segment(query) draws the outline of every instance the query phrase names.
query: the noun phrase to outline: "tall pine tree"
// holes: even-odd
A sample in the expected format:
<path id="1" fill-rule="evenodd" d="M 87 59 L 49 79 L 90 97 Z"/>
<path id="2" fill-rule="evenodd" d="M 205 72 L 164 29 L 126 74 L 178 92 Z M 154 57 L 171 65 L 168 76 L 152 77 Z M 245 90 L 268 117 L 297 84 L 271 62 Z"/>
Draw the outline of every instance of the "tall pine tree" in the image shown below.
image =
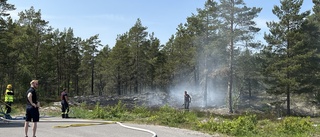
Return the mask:
<path id="1" fill-rule="evenodd" d="M 228 69 L 229 74 L 228 79 L 228 100 L 229 112 L 233 114 L 233 97 L 232 92 L 233 94 L 234 66 L 234 60 L 235 52 L 234 52 L 237 47 L 242 46 L 241 42 L 249 41 L 253 39 L 253 35 L 261 29 L 256 28 L 256 23 L 252 19 L 256 18 L 262 9 L 254 7 L 250 8 L 246 6 L 243 0 L 220 0 L 219 11 L 219 16 L 221 20 L 221 30 L 224 39 L 226 39 L 229 43 L 225 43 L 227 48 L 229 52 Z"/>
<path id="2" fill-rule="evenodd" d="M 303 86 L 300 79 L 307 73 L 303 71 L 304 67 L 302 63 L 308 58 L 310 57 L 308 44 L 304 43 L 305 36 L 303 33 L 302 25 L 306 22 L 306 18 L 310 13 L 310 11 L 300 13 L 300 9 L 303 3 L 303 0 L 281 0 L 281 6 L 274 6 L 272 11 L 279 19 L 278 23 L 274 21 L 266 23 L 269 28 L 271 34 L 265 34 L 264 38 L 268 44 L 264 52 L 266 52 L 270 57 L 265 69 L 265 75 L 270 86 L 268 91 L 272 93 L 282 94 L 286 94 L 287 110 L 287 115 L 290 115 L 290 99 L 291 93 L 297 91 Z"/>

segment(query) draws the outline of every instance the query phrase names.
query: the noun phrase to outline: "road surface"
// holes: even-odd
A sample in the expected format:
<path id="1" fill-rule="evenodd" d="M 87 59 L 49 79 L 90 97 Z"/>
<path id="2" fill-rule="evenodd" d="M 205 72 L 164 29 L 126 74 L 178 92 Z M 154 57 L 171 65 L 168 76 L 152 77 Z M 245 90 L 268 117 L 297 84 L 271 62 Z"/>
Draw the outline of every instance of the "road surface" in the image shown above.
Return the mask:
<path id="1" fill-rule="evenodd" d="M 155 133 L 157 137 L 212 137 L 213 135 L 204 134 L 199 132 L 183 129 L 173 128 L 161 126 L 151 125 L 144 125 L 125 123 L 118 123 L 110 121 L 99 121 L 95 120 L 93 121 L 89 120 L 73 119 L 64 119 L 56 117 L 49 117 L 45 118 L 41 118 L 39 123 L 36 135 L 38 137 L 100 137 L 155 137 Z M 0 120 L 0 129 L 1 137 L 24 137 L 24 130 L 23 126 L 24 122 L 23 120 L 16 120 L 8 123 Z M 29 137 L 33 136 L 32 135 L 32 127 L 29 127 Z M 29 124 L 32 126 L 32 123 Z"/>

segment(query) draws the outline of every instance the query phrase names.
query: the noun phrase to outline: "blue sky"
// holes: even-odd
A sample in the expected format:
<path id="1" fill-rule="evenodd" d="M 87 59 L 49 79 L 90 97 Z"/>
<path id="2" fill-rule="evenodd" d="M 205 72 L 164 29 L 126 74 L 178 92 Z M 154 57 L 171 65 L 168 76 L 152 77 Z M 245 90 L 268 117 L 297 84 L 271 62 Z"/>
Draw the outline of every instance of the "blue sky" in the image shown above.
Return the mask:
<path id="1" fill-rule="evenodd" d="M 40 9 L 44 20 L 49 21 L 50 26 L 61 31 L 66 28 L 72 28 L 76 37 L 81 37 L 82 39 L 86 39 L 99 33 L 99 39 L 101 40 L 101 44 L 113 47 L 115 43 L 117 35 L 126 33 L 134 25 L 138 18 L 140 18 L 143 26 L 148 27 L 147 31 L 150 33 L 154 32 L 156 37 L 160 39 L 161 44 L 165 44 L 171 36 L 176 33 L 176 29 L 179 24 L 186 22 L 186 18 L 192 15 L 192 13 L 197 14 L 196 8 L 203 8 L 206 0 L 93 0 L 89 1 L 85 0 L 8 0 L 7 2 L 16 6 L 17 10 L 11 13 L 11 16 L 15 19 L 17 19 L 17 13 L 29 9 L 32 5 L 37 11 Z M 261 7 L 263 9 L 258 18 L 255 19 L 258 25 L 262 30 L 258 36 L 257 34 L 257 39 L 263 41 L 262 37 L 264 32 L 268 31 L 266 24 L 267 21 L 277 20 L 276 16 L 272 14 L 272 9 L 274 5 L 278 5 L 280 4 L 279 0 L 244 0 L 244 1 L 248 7 Z M 312 0 L 305 0 L 301 11 L 311 10 L 313 5 Z"/>

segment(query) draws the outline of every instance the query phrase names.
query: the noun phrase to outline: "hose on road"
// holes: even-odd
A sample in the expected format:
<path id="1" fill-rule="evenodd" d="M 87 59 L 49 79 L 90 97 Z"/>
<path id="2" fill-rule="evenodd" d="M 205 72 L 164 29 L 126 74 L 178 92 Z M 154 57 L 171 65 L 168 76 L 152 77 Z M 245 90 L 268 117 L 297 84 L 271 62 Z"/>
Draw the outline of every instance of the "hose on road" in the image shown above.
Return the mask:
<path id="1" fill-rule="evenodd" d="M 85 123 L 80 124 L 76 124 L 60 125 L 52 127 L 54 128 L 65 128 L 72 127 L 89 126 L 99 125 L 110 124 L 115 124 L 115 123 L 125 128 L 126 128 L 139 131 L 147 132 L 153 135 L 151 136 L 153 137 L 157 137 L 157 134 L 154 132 L 150 130 L 134 127 L 128 126 L 123 124 L 119 122 L 105 121 L 96 121 L 92 120 L 91 122 L 91 120 L 79 121 L 62 121 L 58 120 L 60 121 L 41 121 L 44 122 L 87 122 Z"/>
<path id="2" fill-rule="evenodd" d="M 123 127 L 130 129 L 142 131 L 147 132 L 153 134 L 153 136 L 151 137 L 157 137 L 156 133 L 150 130 L 140 128 L 128 126 L 121 124 L 123 123 L 117 122 L 116 123 Z"/>

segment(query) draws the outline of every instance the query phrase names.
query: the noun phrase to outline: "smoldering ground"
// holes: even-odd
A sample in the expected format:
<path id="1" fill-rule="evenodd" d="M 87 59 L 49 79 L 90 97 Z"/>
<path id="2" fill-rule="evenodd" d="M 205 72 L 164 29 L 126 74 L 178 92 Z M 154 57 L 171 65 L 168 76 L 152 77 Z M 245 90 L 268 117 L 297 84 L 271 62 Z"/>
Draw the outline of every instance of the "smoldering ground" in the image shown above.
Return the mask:
<path id="1" fill-rule="evenodd" d="M 147 99 L 148 103 L 147 104 L 151 106 L 160 106 L 167 105 L 171 106 L 175 108 L 183 108 L 184 100 L 184 91 L 187 91 L 190 96 L 191 96 L 192 100 L 190 106 L 190 108 L 205 108 L 220 107 L 225 105 L 226 99 L 226 92 L 215 90 L 213 86 L 209 85 L 208 84 L 207 91 L 207 96 L 205 99 L 205 90 L 202 88 L 191 86 L 191 84 L 187 82 L 183 82 L 185 83 L 180 83 L 180 84 L 171 88 L 168 93 L 160 92 L 160 91 L 148 94 Z"/>
<path id="2" fill-rule="evenodd" d="M 165 92 L 157 90 L 155 91 L 146 91 L 139 94 L 126 95 L 118 96 L 77 96 L 73 97 L 70 103 L 76 105 L 80 105 L 81 103 L 85 103 L 89 105 L 95 105 L 98 103 L 103 106 L 108 106 L 106 105 L 114 106 L 120 101 L 128 107 L 132 108 L 137 105 L 139 106 L 154 107 L 160 107 L 166 105 L 173 107 L 178 109 L 183 108 L 184 100 L 184 91 L 188 91 L 188 94 L 192 97 L 192 101 L 189 108 L 205 108 L 220 107 L 225 105 L 225 100 L 226 98 L 224 94 L 225 92 L 218 91 L 213 88 L 208 87 L 207 94 L 207 100 L 204 99 L 204 90 L 194 90 L 198 88 L 191 87 L 189 83 L 183 83 L 170 89 L 169 92 Z M 207 103 L 204 102 L 207 101 Z M 207 104 L 207 106 L 204 105 Z"/>

